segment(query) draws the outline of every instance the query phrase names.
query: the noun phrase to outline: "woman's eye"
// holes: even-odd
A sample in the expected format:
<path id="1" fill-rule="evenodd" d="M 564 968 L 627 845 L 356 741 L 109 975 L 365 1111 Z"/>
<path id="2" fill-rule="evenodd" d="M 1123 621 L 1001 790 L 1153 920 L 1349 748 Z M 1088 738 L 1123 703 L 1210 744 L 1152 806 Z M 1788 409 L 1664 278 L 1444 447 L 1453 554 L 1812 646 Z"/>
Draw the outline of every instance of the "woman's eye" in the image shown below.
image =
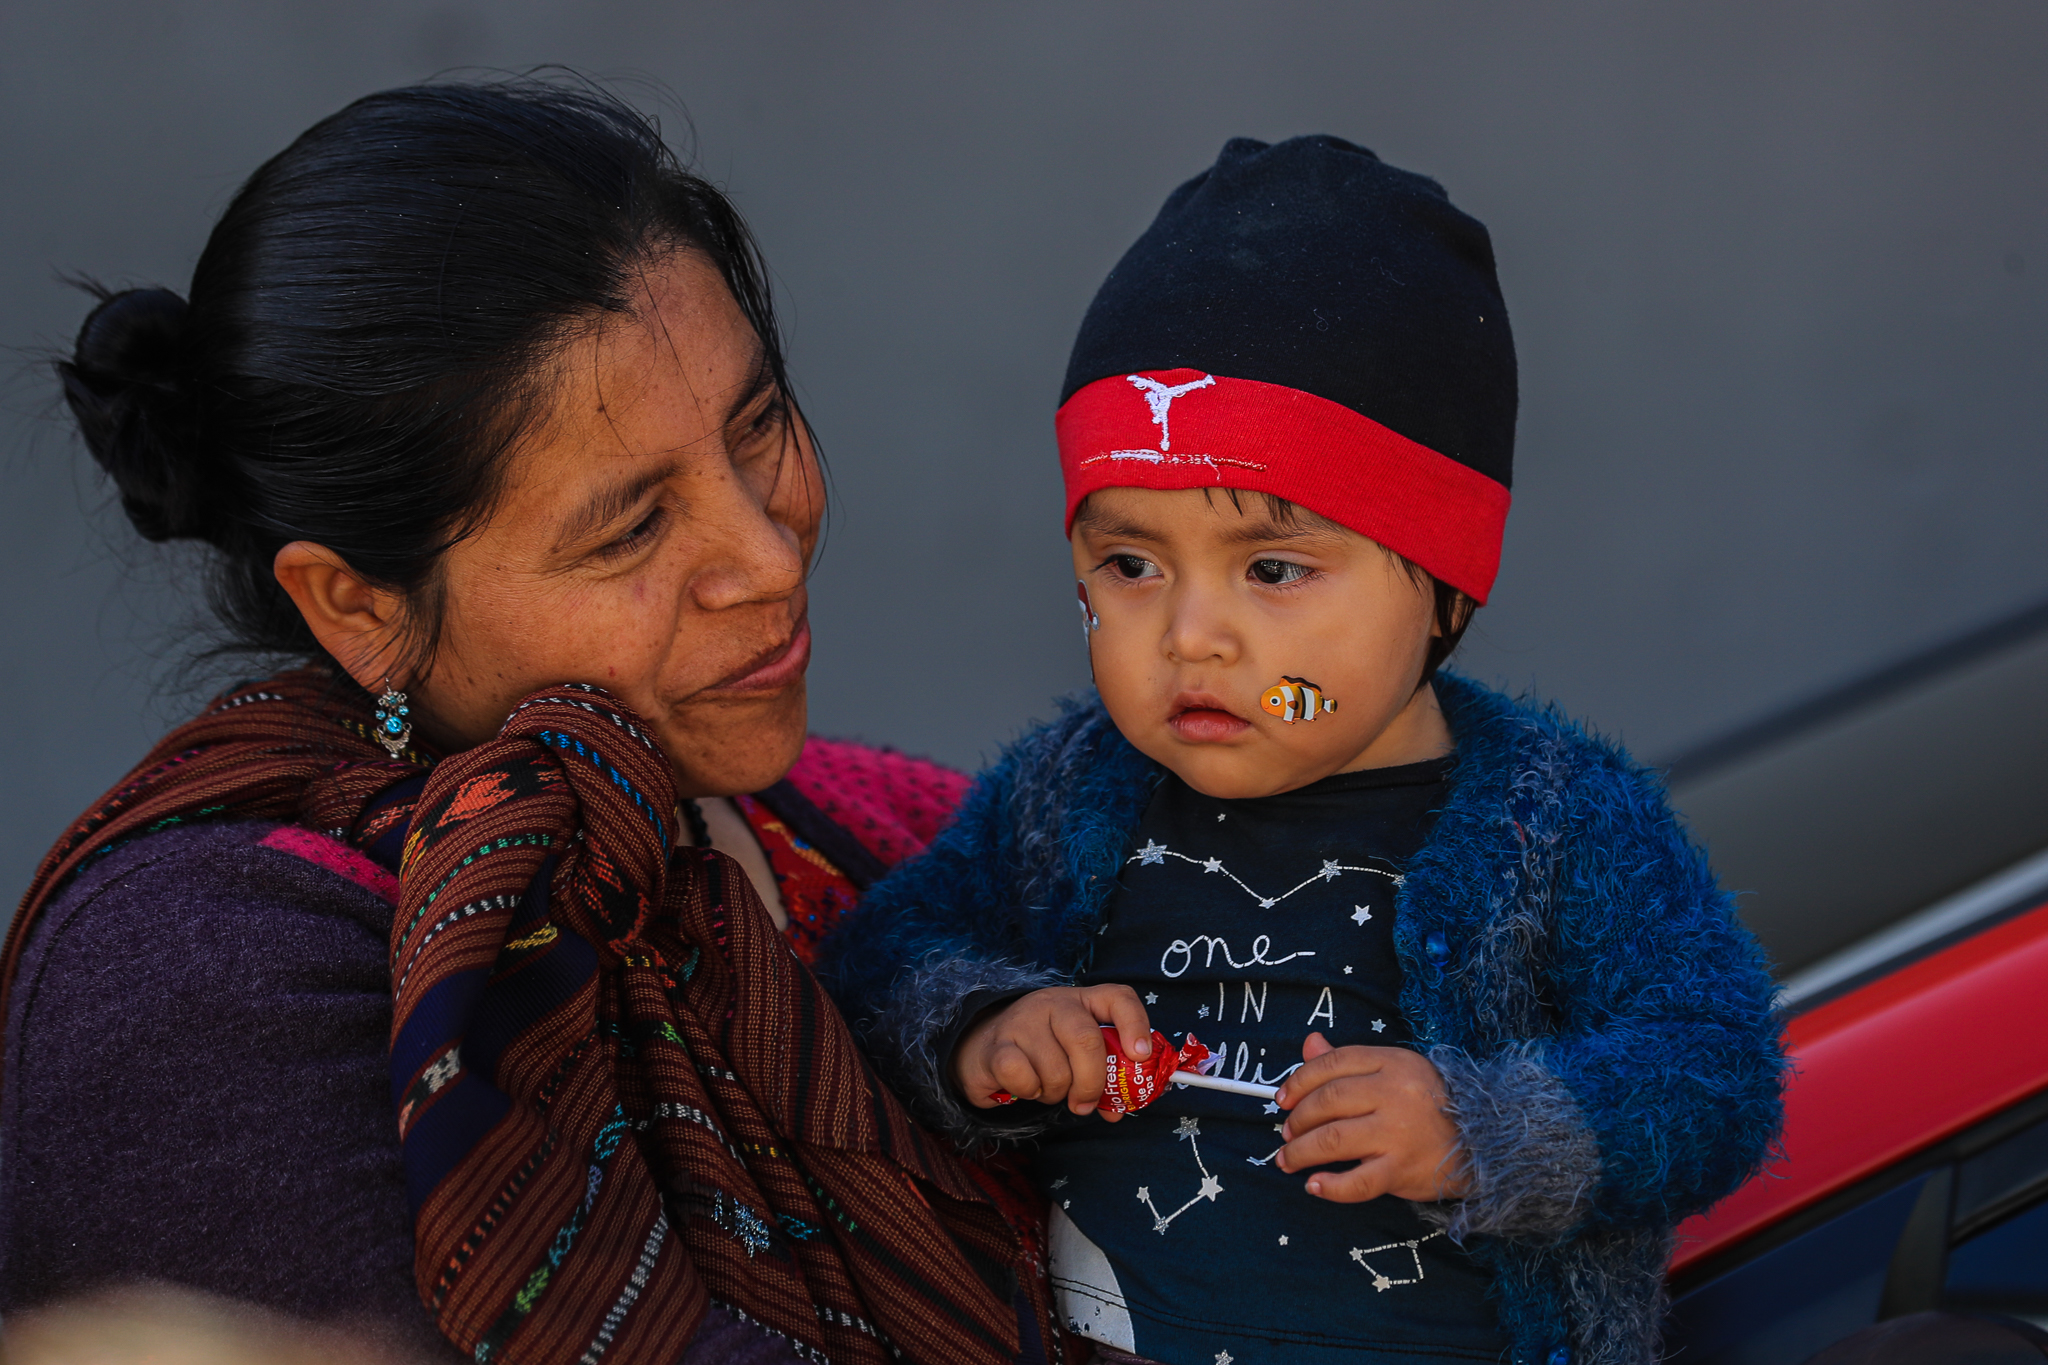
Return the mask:
<path id="1" fill-rule="evenodd" d="M 1262 584 L 1277 586 L 1296 581 L 1308 575 L 1312 571 L 1306 566 L 1288 561 L 1272 559 L 1261 559 L 1253 562 L 1250 569 L 1252 576 Z"/>
<path id="2" fill-rule="evenodd" d="M 651 512 L 623 536 L 605 546 L 600 553 L 607 558 L 622 557 L 642 547 L 657 532 L 662 516 L 662 510 L 658 508 Z"/>
<path id="3" fill-rule="evenodd" d="M 751 425 L 749 435 L 758 439 L 777 432 L 787 423 L 789 415 L 787 404 L 783 399 L 778 398 L 764 406 Z"/>
<path id="4" fill-rule="evenodd" d="M 1135 580 L 1158 575 L 1159 569 L 1150 561 L 1136 555 L 1113 555 L 1108 562 L 1121 577 L 1128 579 Z"/>

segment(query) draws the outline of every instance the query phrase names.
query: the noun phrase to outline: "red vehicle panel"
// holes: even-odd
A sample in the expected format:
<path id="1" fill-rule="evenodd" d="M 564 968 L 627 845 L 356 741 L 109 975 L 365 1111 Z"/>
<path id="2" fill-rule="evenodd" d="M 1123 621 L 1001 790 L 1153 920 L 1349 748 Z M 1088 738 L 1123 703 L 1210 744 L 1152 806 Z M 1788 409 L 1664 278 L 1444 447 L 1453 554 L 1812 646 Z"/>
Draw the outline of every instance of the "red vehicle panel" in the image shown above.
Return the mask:
<path id="1" fill-rule="evenodd" d="M 1790 1019 L 1785 1038 L 1796 1069 L 1788 1090 L 1783 1158 L 1705 1215 L 1681 1225 L 1674 1274 L 1733 1246 L 1791 1215 L 2048 1087 L 2048 905 L 2042 905 Z"/>

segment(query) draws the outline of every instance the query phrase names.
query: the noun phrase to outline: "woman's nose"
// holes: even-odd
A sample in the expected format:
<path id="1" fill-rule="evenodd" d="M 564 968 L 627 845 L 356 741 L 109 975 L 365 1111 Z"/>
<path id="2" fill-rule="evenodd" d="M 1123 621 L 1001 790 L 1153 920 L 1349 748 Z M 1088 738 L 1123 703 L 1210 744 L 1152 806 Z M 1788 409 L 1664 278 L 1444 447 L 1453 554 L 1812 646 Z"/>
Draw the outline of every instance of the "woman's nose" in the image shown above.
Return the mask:
<path id="1" fill-rule="evenodd" d="M 692 595 L 700 608 L 714 611 L 756 602 L 784 601 L 803 586 L 806 566 L 798 532 L 774 518 L 738 477 L 728 477 L 719 481 L 721 492 L 717 507 L 703 506 L 698 521 L 712 531 L 702 543 L 703 553 L 692 581 Z"/>

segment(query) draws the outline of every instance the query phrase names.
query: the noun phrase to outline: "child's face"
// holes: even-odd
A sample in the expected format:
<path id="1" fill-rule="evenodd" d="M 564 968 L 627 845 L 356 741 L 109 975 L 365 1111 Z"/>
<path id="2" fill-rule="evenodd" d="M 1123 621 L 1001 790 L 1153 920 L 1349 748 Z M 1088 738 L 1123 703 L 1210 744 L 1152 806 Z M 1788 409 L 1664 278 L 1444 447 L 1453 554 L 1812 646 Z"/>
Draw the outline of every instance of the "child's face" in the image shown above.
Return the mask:
<path id="1" fill-rule="evenodd" d="M 1299 508 L 1292 526 L 1275 520 L 1262 496 L 1241 494 L 1236 506 L 1226 491 L 1110 489 L 1091 495 L 1071 534 L 1075 568 L 1101 626 L 1090 637 L 1094 678 L 1111 718 L 1131 744 L 1207 795 L 1229 799 L 1286 792 L 1338 772 L 1419 761 L 1449 752 L 1451 739 L 1431 689 L 1417 687 L 1433 630 L 1433 593 L 1395 555 L 1363 536 Z M 1290 722 L 1262 707 L 1262 698 L 1285 677 L 1305 678 L 1338 708 Z"/>

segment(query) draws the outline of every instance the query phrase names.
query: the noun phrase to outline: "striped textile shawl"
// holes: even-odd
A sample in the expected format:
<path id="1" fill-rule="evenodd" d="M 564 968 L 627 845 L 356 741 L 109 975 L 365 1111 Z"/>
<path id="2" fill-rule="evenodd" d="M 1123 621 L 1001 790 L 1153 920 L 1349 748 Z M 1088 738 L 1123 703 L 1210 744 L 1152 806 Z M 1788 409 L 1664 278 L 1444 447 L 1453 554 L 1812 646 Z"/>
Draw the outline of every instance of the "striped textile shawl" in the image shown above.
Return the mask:
<path id="1" fill-rule="evenodd" d="M 450 757 L 388 759 L 327 671 L 305 669 L 230 691 L 164 740 L 51 849 L 13 921 L 0 962 L 0 1020 L 21 948 L 38 911 L 82 864 L 129 840 L 189 820 L 263 818 L 296 822 L 397 862 L 402 889 L 392 928 L 391 1083 L 414 1216 L 417 1288 L 447 1339 L 480 1362 L 676 1362 L 711 1301 L 785 1338 L 818 1362 L 1011 1362 L 1024 1334 L 1052 1343 L 1039 1265 L 965 1164 L 914 1122 L 868 1068 L 838 1012 L 782 939 L 739 866 L 711 849 L 672 851 L 675 798 L 672 770 L 639 720 L 602 689 L 575 683 L 538 692 L 517 706 L 496 739 Z"/>

